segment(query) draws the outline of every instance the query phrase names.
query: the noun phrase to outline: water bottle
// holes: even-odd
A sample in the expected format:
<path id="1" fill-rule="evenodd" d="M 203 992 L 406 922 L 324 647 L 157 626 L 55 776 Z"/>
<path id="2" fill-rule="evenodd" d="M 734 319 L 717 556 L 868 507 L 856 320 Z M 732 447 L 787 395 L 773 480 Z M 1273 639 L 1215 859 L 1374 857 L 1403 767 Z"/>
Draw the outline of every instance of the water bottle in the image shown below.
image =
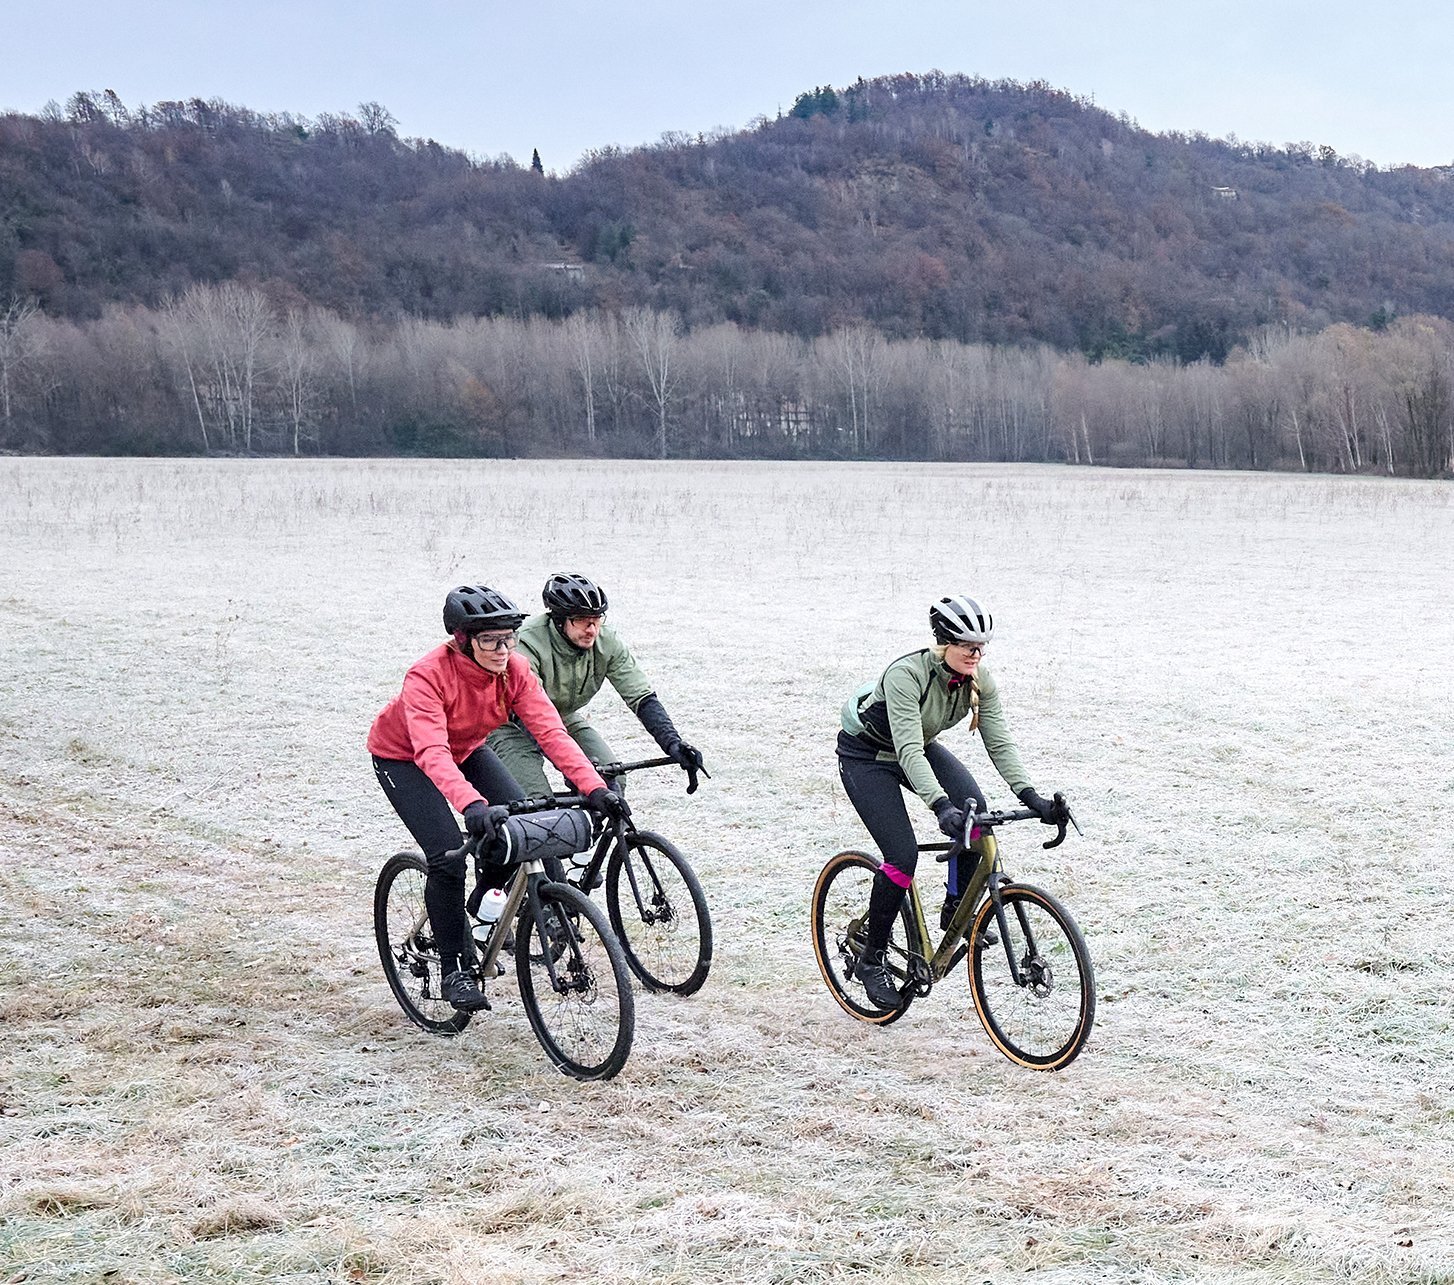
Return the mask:
<path id="1" fill-rule="evenodd" d="M 477 942 L 486 943 L 494 926 L 498 920 L 507 898 L 506 894 L 502 889 L 487 889 L 481 901 L 477 913 L 478 923 L 474 926 L 472 934 Z"/>
<path id="2" fill-rule="evenodd" d="M 586 881 L 588 870 L 595 854 L 589 849 L 572 853 L 566 871 L 567 882 L 587 892 L 601 884 L 601 879 L 599 874 L 593 883 L 587 886 Z"/>

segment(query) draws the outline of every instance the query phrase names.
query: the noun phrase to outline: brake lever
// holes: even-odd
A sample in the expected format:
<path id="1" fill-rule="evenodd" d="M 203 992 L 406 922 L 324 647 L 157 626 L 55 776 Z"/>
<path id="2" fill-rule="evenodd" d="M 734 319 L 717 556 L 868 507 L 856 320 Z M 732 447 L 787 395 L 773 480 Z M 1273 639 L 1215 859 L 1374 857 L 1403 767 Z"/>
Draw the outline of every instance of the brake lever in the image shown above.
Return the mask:
<path id="1" fill-rule="evenodd" d="M 1083 836 L 1083 831 L 1074 817 L 1062 792 L 1057 791 L 1052 798 L 1060 814 L 1060 818 L 1057 823 L 1057 835 L 1055 839 L 1042 844 L 1043 848 L 1048 849 L 1058 846 L 1064 841 L 1067 833 L 1067 823 L 1075 828 L 1077 834 Z"/>
<path id="2" fill-rule="evenodd" d="M 949 847 L 946 851 L 936 854 L 935 859 L 937 863 L 945 863 L 958 856 L 962 856 L 968 849 L 963 843 L 952 841 Z"/>

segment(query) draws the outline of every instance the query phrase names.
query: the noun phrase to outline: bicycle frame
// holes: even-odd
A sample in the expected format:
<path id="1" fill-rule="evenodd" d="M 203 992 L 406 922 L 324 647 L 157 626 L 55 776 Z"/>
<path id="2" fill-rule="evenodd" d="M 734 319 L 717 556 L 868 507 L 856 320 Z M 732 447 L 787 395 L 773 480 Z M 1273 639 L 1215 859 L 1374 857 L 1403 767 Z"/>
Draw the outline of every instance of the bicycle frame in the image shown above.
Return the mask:
<path id="1" fill-rule="evenodd" d="M 578 886 L 587 891 L 595 887 L 613 848 L 617 845 L 624 846 L 627 835 L 636 833 L 636 826 L 629 817 L 612 819 L 603 823 L 590 861 L 585 867 L 575 866 L 580 872 Z M 617 762 L 595 765 L 603 778 L 609 781 L 633 771 L 664 766 L 678 766 L 675 759 L 664 756 L 650 759 L 631 762 Z M 553 795 L 549 806 L 574 806 L 585 802 L 584 796 L 571 792 L 561 792 Z M 634 897 L 645 913 L 634 867 L 628 861 L 626 868 Z"/>
<path id="2" fill-rule="evenodd" d="M 919 852 L 944 852 L 943 861 L 972 851 L 980 854 L 938 948 L 931 951 L 932 938 L 916 878 L 908 888 L 914 938 L 907 961 L 908 978 L 922 994 L 942 979 L 962 960 L 968 949 L 966 936 L 986 896 L 992 903 L 996 924 L 1012 975 L 1020 986 L 1028 985 L 1028 972 L 1015 957 L 999 889 L 1007 881 L 994 832 L 997 825 L 1039 817 L 1029 809 L 975 815 L 971 800 L 966 803 L 968 843 L 947 842 L 918 845 Z M 1033 931 L 1022 908 L 1017 907 L 1017 921 L 1030 958 L 1038 953 Z M 1066 823 L 1061 821 L 1056 838 L 1042 845 L 1047 848 L 1058 846 L 1065 837 Z M 1067 810 L 1066 819 L 1079 828 Z"/>
<path id="3" fill-rule="evenodd" d="M 986 831 L 972 841 L 968 851 L 978 851 L 979 859 L 970 875 L 959 904 L 938 947 L 931 952 L 932 937 L 917 880 L 910 883 L 909 896 L 919 958 L 927 965 L 930 985 L 943 979 L 960 962 L 967 950 L 965 938 L 987 888 L 995 904 L 997 916 L 1002 919 L 1003 913 L 998 893 L 1003 874 L 997 843 L 992 831 Z M 952 851 L 959 845 L 949 844 L 921 845 L 920 851 Z"/>
<path id="4" fill-rule="evenodd" d="M 526 901 L 542 942 L 548 941 L 548 929 L 545 923 L 536 887 L 547 878 L 543 861 L 537 857 L 516 864 L 507 883 L 506 898 L 495 921 L 483 955 L 477 955 L 476 966 L 482 979 L 499 976 L 497 963 L 506 935 L 498 926 L 510 924 L 519 913 L 522 901 Z M 557 806 L 553 801 L 523 800 L 511 805 L 512 811 L 526 812 Z M 544 960 L 552 988 L 559 993 L 565 989 L 557 974 L 551 951 L 545 951 Z M 480 842 L 476 836 L 471 836 L 459 851 L 480 861 Z"/>

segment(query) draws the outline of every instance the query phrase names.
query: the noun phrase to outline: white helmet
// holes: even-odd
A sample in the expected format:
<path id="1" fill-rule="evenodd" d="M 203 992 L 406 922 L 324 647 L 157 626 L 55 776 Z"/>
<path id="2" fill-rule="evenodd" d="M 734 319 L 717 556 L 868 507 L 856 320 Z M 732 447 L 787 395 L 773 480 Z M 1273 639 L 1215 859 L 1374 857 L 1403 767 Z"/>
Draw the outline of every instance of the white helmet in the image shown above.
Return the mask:
<path id="1" fill-rule="evenodd" d="M 986 644 L 992 639 L 994 626 L 992 616 L 974 600 L 963 594 L 939 599 L 930 607 L 930 621 L 936 641 L 942 644 L 967 643 Z"/>

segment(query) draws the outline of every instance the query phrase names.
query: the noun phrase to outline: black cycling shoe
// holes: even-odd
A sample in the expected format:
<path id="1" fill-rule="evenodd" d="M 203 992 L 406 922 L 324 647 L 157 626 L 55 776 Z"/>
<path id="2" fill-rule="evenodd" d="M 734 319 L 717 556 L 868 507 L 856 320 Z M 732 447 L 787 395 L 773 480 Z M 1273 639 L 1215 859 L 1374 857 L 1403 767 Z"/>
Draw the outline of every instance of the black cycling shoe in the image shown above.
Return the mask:
<path id="1" fill-rule="evenodd" d="M 444 978 L 441 989 L 441 998 L 460 1011 L 471 1012 L 490 1008 L 489 1001 L 470 974 L 457 970 Z"/>
<path id="2" fill-rule="evenodd" d="M 853 969 L 853 977 L 863 985 L 866 996 L 877 1008 L 891 1010 L 901 1007 L 902 998 L 888 970 L 884 951 L 863 954 Z"/>

